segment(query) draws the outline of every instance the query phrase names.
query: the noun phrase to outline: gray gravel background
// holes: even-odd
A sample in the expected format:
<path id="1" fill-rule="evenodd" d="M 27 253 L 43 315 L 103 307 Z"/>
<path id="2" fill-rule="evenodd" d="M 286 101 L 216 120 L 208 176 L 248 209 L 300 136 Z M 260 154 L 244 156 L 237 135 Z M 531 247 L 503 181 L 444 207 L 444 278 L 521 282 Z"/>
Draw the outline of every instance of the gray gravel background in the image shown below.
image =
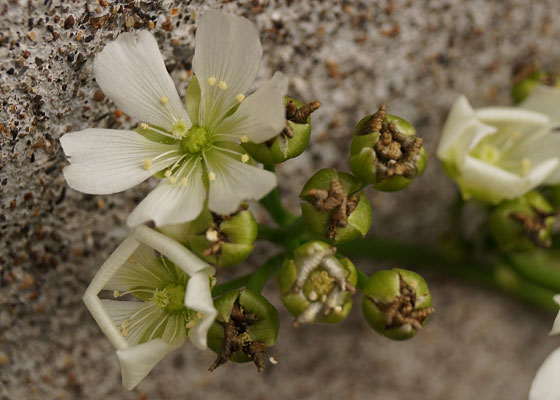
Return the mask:
<path id="1" fill-rule="evenodd" d="M 535 60 L 548 67 L 559 66 L 560 6 L 557 0 L 347 1 L 122 1 L 0 0 L 0 372 L 1 399 L 212 399 L 233 398 L 256 399 L 291 398 L 314 399 L 525 399 L 533 374 L 546 355 L 560 342 L 546 335 L 554 317 L 471 285 L 427 273 L 438 314 L 414 341 L 393 343 L 372 333 L 356 308 L 346 322 L 336 326 L 315 326 L 291 329 L 289 316 L 281 308 L 282 328 L 274 353 L 280 364 L 261 375 L 250 365 L 225 365 L 212 374 L 205 372 L 214 355 L 187 346 L 166 359 L 132 393 L 123 391 L 114 350 L 84 308 L 80 297 L 97 268 L 126 235 L 125 217 L 155 183 L 151 181 L 123 193 L 110 196 L 87 196 L 66 188 L 61 172 L 65 162 L 58 140 L 64 133 L 91 127 L 128 127 L 136 123 L 117 113 L 112 101 L 101 96 L 93 78 L 92 60 L 105 44 L 124 30 L 151 28 L 158 39 L 169 69 L 182 94 L 191 65 L 196 17 L 209 8 L 222 8 L 254 20 L 260 32 L 265 55 L 260 73 L 263 79 L 280 69 L 291 78 L 290 94 L 308 100 L 318 99 L 324 104 L 314 116 L 314 132 L 308 153 L 279 167 L 280 186 L 291 208 L 298 209 L 296 194 L 309 176 L 319 167 L 331 166 L 346 169 L 346 155 L 353 124 L 385 102 L 390 110 L 414 123 L 432 156 L 445 115 L 458 93 L 465 93 L 474 105 L 509 104 L 508 89 L 512 64 L 520 60 Z M 433 160 L 424 175 L 407 190 L 396 194 L 370 194 L 374 207 L 374 233 L 427 243 L 437 240 L 447 229 L 442 213 L 454 197 L 454 188 Z M 260 248 L 248 264 L 253 267 L 270 249 Z M 269 296 L 277 305 L 278 296 L 271 284 Z M 378 266 L 361 264 L 368 271 Z"/>

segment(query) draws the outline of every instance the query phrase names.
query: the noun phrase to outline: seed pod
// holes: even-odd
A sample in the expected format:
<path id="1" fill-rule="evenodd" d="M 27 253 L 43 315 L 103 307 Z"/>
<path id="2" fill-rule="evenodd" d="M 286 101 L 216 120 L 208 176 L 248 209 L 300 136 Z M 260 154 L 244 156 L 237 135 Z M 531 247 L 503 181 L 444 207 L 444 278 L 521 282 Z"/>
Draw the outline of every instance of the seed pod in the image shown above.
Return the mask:
<path id="1" fill-rule="evenodd" d="M 504 201 L 491 212 L 489 219 L 489 228 L 493 237 L 502 251 L 509 252 L 529 251 L 533 250 L 537 247 L 549 247 L 552 245 L 551 234 L 551 228 L 555 220 L 557 212 L 555 212 L 550 204 L 539 192 L 533 191 L 517 199 Z"/>
<path id="2" fill-rule="evenodd" d="M 265 297 L 249 289 L 229 292 L 215 300 L 214 304 L 218 313 L 216 320 L 208 331 L 208 346 L 219 355 L 210 368 L 211 371 L 230 360 L 236 362 L 244 362 L 253 361 L 260 372 L 264 370 L 266 361 L 266 349 L 276 344 L 279 328 L 279 319 L 277 310 Z"/>
<path id="3" fill-rule="evenodd" d="M 251 212 L 242 206 L 236 213 L 228 215 L 218 215 L 211 212 L 207 209 L 203 210 L 199 217 L 195 220 L 191 222 L 191 235 L 189 238 L 189 247 L 196 254 L 207 261 L 220 267 L 229 267 L 237 264 L 246 259 L 253 250 L 258 230 L 257 224 Z"/>
<path id="4" fill-rule="evenodd" d="M 352 175 L 332 169 L 322 169 L 310 178 L 303 188 L 299 198 L 305 201 L 301 204 L 302 214 L 310 230 L 315 234 L 326 238 L 334 243 L 348 242 L 360 236 L 365 236 L 370 229 L 372 213 L 370 204 L 364 192 L 360 191 L 361 183 Z"/>
<path id="5" fill-rule="evenodd" d="M 355 287 L 357 283 L 357 272 L 350 259 L 336 257 L 336 248 L 332 247 L 326 243 L 318 241 L 312 241 L 304 244 L 294 251 L 294 257 L 286 261 L 279 274 L 279 285 L 281 290 L 283 303 L 295 318 L 294 325 L 319 322 L 324 323 L 336 323 L 344 319 L 350 311 L 353 303 L 352 296 L 355 292 Z"/>
<path id="6" fill-rule="evenodd" d="M 403 189 L 411 183 L 412 179 L 421 174 L 425 169 L 427 162 L 427 155 L 422 143 L 422 139 L 418 138 L 415 129 L 410 123 L 399 117 L 386 113 L 385 106 L 381 106 L 377 112 L 369 116 L 364 117 L 357 125 L 350 150 L 350 166 L 354 174 L 365 183 L 373 184 L 377 190 L 386 191 L 397 191 Z"/>
<path id="7" fill-rule="evenodd" d="M 243 148 L 257 161 L 266 165 L 279 164 L 289 159 L 297 157 L 305 150 L 310 140 L 311 130 L 310 114 L 320 107 L 320 103 L 316 101 L 304 105 L 301 101 L 287 97 L 285 98 L 286 110 L 286 125 L 282 132 L 273 138 L 263 143 L 242 143 Z"/>
<path id="8" fill-rule="evenodd" d="M 379 271 L 370 277 L 363 290 L 362 303 L 362 310 L 365 318 L 369 325 L 377 332 L 392 340 L 404 340 L 412 338 L 421 327 L 427 323 L 428 317 L 435 311 L 431 306 L 431 296 L 426 282 L 421 276 L 414 272 L 398 268 Z"/>

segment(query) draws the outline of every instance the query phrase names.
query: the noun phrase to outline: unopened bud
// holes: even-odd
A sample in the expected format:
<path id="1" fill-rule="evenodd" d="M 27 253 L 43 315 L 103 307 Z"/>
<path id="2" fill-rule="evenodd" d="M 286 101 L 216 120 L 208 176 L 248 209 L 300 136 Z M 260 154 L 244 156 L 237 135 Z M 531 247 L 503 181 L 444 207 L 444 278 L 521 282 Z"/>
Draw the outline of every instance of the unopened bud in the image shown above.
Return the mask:
<path id="1" fill-rule="evenodd" d="M 334 243 L 348 242 L 360 236 L 365 236 L 370 229 L 372 213 L 370 204 L 364 192 L 360 191 L 361 182 L 352 175 L 332 169 L 322 169 L 310 178 L 303 188 L 299 198 L 305 201 L 301 204 L 302 214 L 309 228 L 314 234 L 325 237 Z"/>
<path id="2" fill-rule="evenodd" d="M 267 165 L 279 164 L 289 159 L 297 157 L 303 152 L 309 143 L 311 132 L 310 114 L 319 108 L 320 102 L 316 101 L 306 104 L 304 104 L 298 100 L 290 98 L 285 98 L 286 112 L 286 124 L 282 131 L 275 137 L 263 143 L 258 144 L 250 142 L 246 143 L 242 143 L 243 148 L 257 161 Z"/>
<path id="3" fill-rule="evenodd" d="M 516 104 L 520 103 L 527 98 L 533 89 L 538 85 L 545 85 L 560 88 L 560 81 L 557 74 L 541 69 L 536 63 L 523 63 L 514 68 L 512 80 L 511 95 L 514 102 Z"/>
<path id="4" fill-rule="evenodd" d="M 318 241 L 314 241 L 306 243 L 295 250 L 293 259 L 287 260 L 281 270 L 278 278 L 283 302 L 286 307 L 295 318 L 294 325 L 319 322 L 326 323 L 337 323 L 346 317 L 350 311 L 353 303 L 352 296 L 355 292 L 355 287 L 357 283 L 357 273 L 355 267 L 349 259 L 336 257 L 336 248 L 332 247 L 326 243 Z"/>
<path id="5" fill-rule="evenodd" d="M 431 296 L 426 282 L 421 276 L 414 272 L 398 268 L 379 271 L 370 277 L 363 290 L 362 307 L 364 316 L 370 326 L 377 332 L 392 340 L 405 340 L 414 336 L 419 329 L 427 322 L 428 318 L 434 311 L 431 305 Z"/>
<path id="6" fill-rule="evenodd" d="M 412 180 L 423 172 L 427 163 L 427 155 L 422 143 L 422 139 L 418 138 L 415 129 L 410 123 L 399 117 L 386 113 L 385 106 L 381 106 L 377 112 L 362 119 L 357 126 L 350 150 L 350 166 L 354 174 L 365 183 L 373 184 L 377 190 L 386 191 L 395 191 L 403 189 L 410 184 Z"/>
<path id="7" fill-rule="evenodd" d="M 253 361 L 257 367 L 259 371 L 263 371 L 269 357 L 266 352 L 267 348 L 275 344 L 279 329 L 279 321 L 278 312 L 270 302 L 260 294 L 245 288 L 244 290 L 229 292 L 215 300 L 214 304 L 218 314 L 215 321 L 208 331 L 208 346 L 219 356 L 208 370 L 212 371 L 229 360 L 236 362 L 244 362 Z"/>

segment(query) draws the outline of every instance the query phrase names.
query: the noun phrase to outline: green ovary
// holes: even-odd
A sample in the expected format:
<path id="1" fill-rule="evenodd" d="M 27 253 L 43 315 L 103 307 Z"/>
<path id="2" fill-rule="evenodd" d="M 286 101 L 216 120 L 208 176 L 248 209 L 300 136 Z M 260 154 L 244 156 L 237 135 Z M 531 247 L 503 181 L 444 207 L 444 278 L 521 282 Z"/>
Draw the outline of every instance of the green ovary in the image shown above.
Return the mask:
<path id="1" fill-rule="evenodd" d="M 200 153 L 210 142 L 210 136 L 205 128 L 196 125 L 191 127 L 186 134 L 182 139 L 180 143 L 181 148 L 185 153 L 196 154 Z"/>
<path id="2" fill-rule="evenodd" d="M 321 268 L 318 268 L 313 272 L 307 280 L 304 287 L 304 292 L 308 297 L 311 292 L 315 292 L 319 298 L 324 295 L 328 295 L 334 287 L 335 281 L 328 273 L 328 272 Z"/>
<path id="3" fill-rule="evenodd" d="M 186 290 L 185 286 L 179 284 L 175 284 L 171 283 L 166 285 L 162 290 L 156 290 L 153 296 L 150 300 L 155 303 L 157 307 L 169 313 L 172 313 L 184 310 L 185 308 L 184 302 L 185 290 Z"/>

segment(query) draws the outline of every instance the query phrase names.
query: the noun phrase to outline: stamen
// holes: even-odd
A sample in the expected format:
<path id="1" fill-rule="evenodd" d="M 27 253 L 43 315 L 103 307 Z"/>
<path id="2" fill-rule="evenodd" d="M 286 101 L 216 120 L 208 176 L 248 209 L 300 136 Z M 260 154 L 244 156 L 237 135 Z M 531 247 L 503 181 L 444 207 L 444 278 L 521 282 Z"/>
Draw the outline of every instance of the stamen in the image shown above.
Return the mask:
<path id="1" fill-rule="evenodd" d="M 181 185 L 186 187 L 188 184 L 188 179 L 184 177 L 184 178 L 181 179 Z"/>
<path id="2" fill-rule="evenodd" d="M 172 172 L 169 168 L 165 173 L 164 176 L 168 178 L 171 176 Z"/>
<path id="3" fill-rule="evenodd" d="M 114 290 L 113 293 L 114 298 L 116 298 L 120 297 L 120 294 L 118 290 Z"/>
<path id="4" fill-rule="evenodd" d="M 196 325 L 196 321 L 192 320 L 191 320 L 185 325 L 186 329 L 190 329 L 194 327 Z"/>
<path id="5" fill-rule="evenodd" d="M 160 103 L 165 105 L 166 104 L 170 101 L 169 100 L 167 97 L 164 96 L 160 98 Z"/>
<path id="6" fill-rule="evenodd" d="M 236 100 L 240 103 L 245 99 L 245 95 L 241 93 L 236 96 Z"/>
<path id="7" fill-rule="evenodd" d="M 249 142 L 249 137 L 246 135 L 242 135 L 240 138 L 240 139 L 242 143 L 246 143 Z"/>
<path id="8" fill-rule="evenodd" d="M 228 86 L 225 81 L 221 81 L 218 83 L 218 87 L 222 90 L 226 90 Z"/>
<path id="9" fill-rule="evenodd" d="M 201 312 L 197 312 L 197 317 L 198 319 L 202 319 L 204 314 Z"/>
<path id="10" fill-rule="evenodd" d="M 145 170 L 150 170 L 152 166 L 152 160 L 150 158 L 146 158 L 144 161 L 144 165 L 143 166 Z"/>
<path id="11" fill-rule="evenodd" d="M 216 174 L 214 172 L 210 172 L 209 171 L 208 176 L 209 181 L 215 181 L 216 179 Z"/>
<path id="12" fill-rule="evenodd" d="M 144 122 L 140 124 L 140 128 L 144 130 L 145 130 L 149 129 L 149 125 L 145 122 Z"/>
<path id="13" fill-rule="evenodd" d="M 211 242 L 215 242 L 218 241 L 219 237 L 218 238 L 218 233 L 215 229 L 211 228 L 209 228 L 206 232 L 206 239 Z"/>
<path id="14" fill-rule="evenodd" d="M 272 356 L 269 357 L 269 362 L 273 365 L 277 365 L 278 363 L 278 361 Z"/>
<path id="15" fill-rule="evenodd" d="M 343 308 L 339 305 L 335 307 L 334 306 L 334 311 L 338 313 L 342 312 Z"/>
<path id="16" fill-rule="evenodd" d="M 318 295 L 315 291 L 311 291 L 308 296 L 309 300 L 314 301 L 316 301 L 318 299 Z"/>
<path id="17" fill-rule="evenodd" d="M 247 163 L 249 160 L 249 156 L 248 154 L 244 154 L 241 156 L 241 160 L 243 163 Z"/>
<path id="18" fill-rule="evenodd" d="M 170 184 L 175 184 L 177 181 L 176 177 L 172 176 L 170 178 L 169 176 L 169 180 L 168 178 Z"/>
<path id="19" fill-rule="evenodd" d="M 210 86 L 214 86 L 216 83 L 217 79 L 213 76 L 209 78 L 208 79 L 208 83 Z"/>

